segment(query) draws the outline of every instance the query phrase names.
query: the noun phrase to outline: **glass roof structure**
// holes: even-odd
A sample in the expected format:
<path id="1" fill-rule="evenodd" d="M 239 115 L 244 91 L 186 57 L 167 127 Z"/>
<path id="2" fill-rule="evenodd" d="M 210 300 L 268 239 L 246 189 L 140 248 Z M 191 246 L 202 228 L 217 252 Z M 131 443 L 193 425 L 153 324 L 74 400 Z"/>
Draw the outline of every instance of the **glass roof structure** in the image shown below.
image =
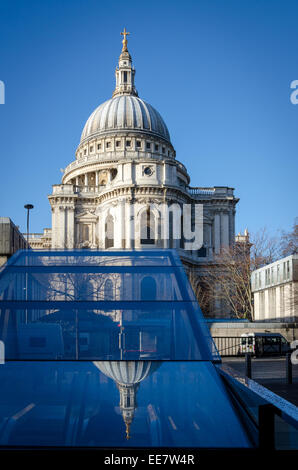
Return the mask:
<path id="1" fill-rule="evenodd" d="M 173 250 L 111 251 L 81 251 L 21 251 L 15 254 L 0 271 L 0 449 L 72 449 L 155 448 L 242 449 L 246 451 L 259 446 L 268 429 L 261 419 L 260 409 L 270 404 L 275 420 L 274 440 L 276 449 L 298 449 L 298 412 L 296 408 L 268 391 L 255 390 L 255 382 L 233 377 L 224 369 L 178 255 Z"/>
<path id="2" fill-rule="evenodd" d="M 112 251 L 99 252 L 86 250 L 70 251 L 19 251 L 0 272 L 0 333 L 5 345 L 5 360 L 116 360 L 220 360 L 219 356 L 179 257 L 174 250 Z"/>

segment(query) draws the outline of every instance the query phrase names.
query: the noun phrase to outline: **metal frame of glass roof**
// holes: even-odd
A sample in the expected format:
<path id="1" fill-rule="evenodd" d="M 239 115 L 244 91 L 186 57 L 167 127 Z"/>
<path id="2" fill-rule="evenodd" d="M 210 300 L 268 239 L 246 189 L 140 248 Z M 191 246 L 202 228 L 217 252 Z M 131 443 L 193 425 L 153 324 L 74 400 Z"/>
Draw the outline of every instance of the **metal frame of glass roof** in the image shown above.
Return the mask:
<path id="1" fill-rule="evenodd" d="M 26 359 L 38 360 L 42 359 L 85 360 L 124 359 L 137 360 L 146 358 L 152 360 L 206 360 L 219 361 L 220 358 L 212 339 L 179 257 L 175 250 L 94 251 L 89 250 L 49 251 L 27 251 L 17 252 L 0 272 L 0 309 L 6 312 L 6 321 L 0 324 L 0 330 L 6 346 L 7 360 Z M 55 334 L 61 338 L 60 346 L 50 337 Z M 53 341 L 47 352 L 41 345 Z M 52 325 L 51 333 L 48 324 L 56 325 L 56 334 Z M 102 335 L 103 331 L 105 336 L 105 347 Z M 27 349 L 23 343 L 28 343 Z"/>

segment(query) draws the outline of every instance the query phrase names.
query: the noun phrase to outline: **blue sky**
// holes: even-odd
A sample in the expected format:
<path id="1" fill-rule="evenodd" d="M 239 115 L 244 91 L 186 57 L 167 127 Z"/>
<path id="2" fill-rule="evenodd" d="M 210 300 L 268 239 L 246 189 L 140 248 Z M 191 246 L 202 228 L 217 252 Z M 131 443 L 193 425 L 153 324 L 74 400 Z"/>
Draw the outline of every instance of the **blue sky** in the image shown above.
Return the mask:
<path id="1" fill-rule="evenodd" d="M 290 229 L 297 212 L 297 188 L 298 160 L 297 156 L 298 108 L 290 102 L 290 83 L 298 77 L 298 2 L 289 0 L 196 0 L 107 1 L 93 0 L 50 0 L 28 1 L 0 0 L 0 78 L 6 85 L 6 104 L 0 106 L 0 138 L 1 160 L 0 216 L 9 216 L 24 231 L 26 221 L 24 204 L 29 202 L 35 205 L 31 220 L 31 230 L 37 232 L 51 225 L 51 214 L 47 196 L 51 191 L 51 185 L 61 182 L 61 169 L 72 161 L 85 122 L 96 106 L 111 97 L 114 87 L 114 71 L 121 49 L 121 32 L 124 26 L 130 31 L 129 47 L 136 69 L 136 84 L 140 97 L 158 109 L 168 126 L 178 159 L 188 167 L 192 186 L 232 186 L 239 199 L 236 227 L 237 232 L 247 227 L 252 233 L 265 225 L 272 234 L 279 229 Z"/>

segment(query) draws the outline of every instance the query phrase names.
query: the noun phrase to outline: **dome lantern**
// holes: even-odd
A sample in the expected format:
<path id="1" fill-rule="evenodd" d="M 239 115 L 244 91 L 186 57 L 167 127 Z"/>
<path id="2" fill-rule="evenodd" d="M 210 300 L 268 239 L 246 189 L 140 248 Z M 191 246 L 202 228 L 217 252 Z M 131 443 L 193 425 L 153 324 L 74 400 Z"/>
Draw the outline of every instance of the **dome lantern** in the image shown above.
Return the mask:
<path id="1" fill-rule="evenodd" d="M 124 28 L 124 32 L 119 33 L 124 36 L 123 42 L 123 47 L 119 59 L 118 67 L 116 67 L 115 76 L 116 74 L 116 87 L 112 96 L 128 95 L 139 96 L 135 88 L 134 83 L 135 70 L 132 65 L 132 60 L 127 48 L 127 40 L 126 36 L 130 34 L 130 33 L 126 31 L 126 28 Z"/>

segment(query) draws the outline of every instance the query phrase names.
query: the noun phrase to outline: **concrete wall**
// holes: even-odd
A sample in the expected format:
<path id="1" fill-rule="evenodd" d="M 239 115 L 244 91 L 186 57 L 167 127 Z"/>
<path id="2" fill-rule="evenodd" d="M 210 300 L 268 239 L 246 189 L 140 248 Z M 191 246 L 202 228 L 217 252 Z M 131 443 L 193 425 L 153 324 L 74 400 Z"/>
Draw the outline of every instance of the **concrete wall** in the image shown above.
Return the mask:
<path id="1" fill-rule="evenodd" d="M 273 323 L 259 322 L 207 322 L 210 329 L 211 335 L 215 337 L 223 336 L 238 337 L 245 333 L 263 333 L 261 332 L 280 333 L 290 342 L 298 338 L 298 323 L 283 323 L 279 322 Z"/>
<path id="2" fill-rule="evenodd" d="M 12 222 L 10 218 L 6 217 L 0 217 L 0 265 L 4 264 L 11 255 L 20 249 L 26 249 L 27 245 L 26 241 L 22 234 L 19 230 L 17 226 Z"/>

